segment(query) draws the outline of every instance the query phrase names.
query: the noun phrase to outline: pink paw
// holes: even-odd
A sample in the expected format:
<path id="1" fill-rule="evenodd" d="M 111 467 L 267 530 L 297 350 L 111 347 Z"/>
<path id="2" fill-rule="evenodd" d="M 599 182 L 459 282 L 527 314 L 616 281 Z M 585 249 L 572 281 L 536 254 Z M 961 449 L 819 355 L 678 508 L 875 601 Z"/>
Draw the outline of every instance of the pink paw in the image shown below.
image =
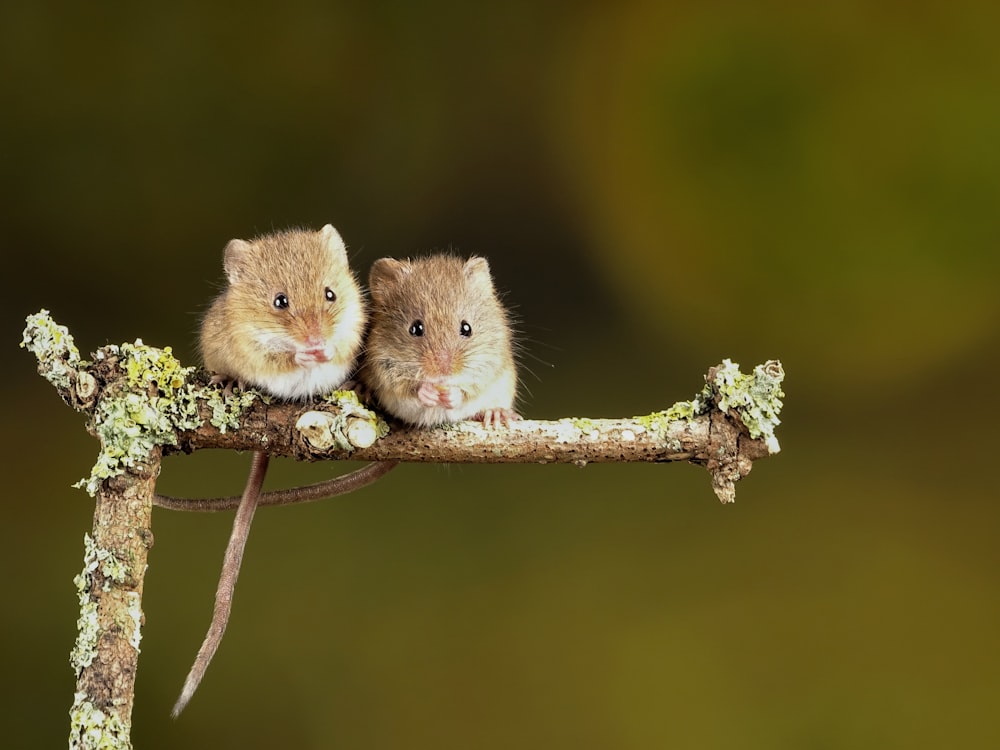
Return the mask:
<path id="1" fill-rule="evenodd" d="M 439 401 L 441 406 L 447 409 L 457 408 L 463 403 L 464 397 L 461 389 L 455 387 L 449 388 L 439 387 Z"/>
<path id="2" fill-rule="evenodd" d="M 497 407 L 484 410 L 473 418 L 482 422 L 485 428 L 495 428 L 501 426 L 507 427 L 512 422 L 521 420 L 522 418 L 517 412 L 510 408 Z"/>
<path id="3" fill-rule="evenodd" d="M 419 402 L 425 407 L 432 408 L 439 406 L 440 396 L 438 389 L 434 384 L 427 382 L 422 382 L 417 391 L 417 397 Z"/>
<path id="4" fill-rule="evenodd" d="M 439 385 L 428 382 L 422 382 L 417 391 L 417 397 L 422 405 L 431 408 L 439 408 L 450 409 L 458 407 L 464 400 L 462 392 L 459 388 Z"/>

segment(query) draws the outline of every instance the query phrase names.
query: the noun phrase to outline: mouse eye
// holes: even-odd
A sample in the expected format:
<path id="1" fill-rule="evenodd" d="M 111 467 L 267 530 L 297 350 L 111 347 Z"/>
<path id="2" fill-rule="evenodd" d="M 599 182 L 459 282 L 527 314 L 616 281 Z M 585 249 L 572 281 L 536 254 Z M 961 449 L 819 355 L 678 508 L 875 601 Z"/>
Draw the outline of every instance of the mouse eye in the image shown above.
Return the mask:
<path id="1" fill-rule="evenodd" d="M 419 337 L 424 335 L 424 323 L 420 320 L 415 320 L 409 328 L 409 332 L 411 336 Z"/>
<path id="2" fill-rule="evenodd" d="M 465 337 L 471 337 L 472 333 L 472 328 L 470 324 L 466 321 L 462 319 L 460 327 L 460 334 Z"/>
<path id="3" fill-rule="evenodd" d="M 325 298 L 328 302 L 332 302 L 336 301 L 337 297 L 333 290 L 328 287 L 325 290 Z"/>
<path id="4" fill-rule="evenodd" d="M 289 300 L 287 296 L 283 293 L 279 293 L 274 297 L 273 304 L 275 308 L 281 310 L 289 308 Z"/>

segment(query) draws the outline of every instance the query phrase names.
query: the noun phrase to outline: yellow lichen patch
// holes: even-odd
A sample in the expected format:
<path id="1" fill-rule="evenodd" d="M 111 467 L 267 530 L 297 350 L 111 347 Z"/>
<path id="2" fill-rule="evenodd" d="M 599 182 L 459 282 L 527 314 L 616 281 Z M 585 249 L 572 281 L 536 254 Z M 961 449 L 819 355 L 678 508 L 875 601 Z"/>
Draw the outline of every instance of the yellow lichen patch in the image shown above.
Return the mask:
<path id="1" fill-rule="evenodd" d="M 145 346 L 140 339 L 133 344 L 105 347 L 96 357 L 103 362 L 110 357 L 118 357 L 125 381 L 103 397 L 92 413 L 94 429 L 101 441 L 101 452 L 89 478 L 77 483 L 94 496 L 101 482 L 145 460 L 154 446 L 175 443 L 177 430 L 193 429 L 200 425 L 195 392 L 188 379 L 194 368 L 182 366 L 168 347 L 163 349 Z M 75 382 L 79 383 L 78 396 L 88 399 L 96 390 L 96 382 L 66 328 L 55 323 L 45 309 L 27 318 L 21 346 L 33 352 L 39 361 L 39 372 L 58 388 L 69 388 Z"/>
<path id="2" fill-rule="evenodd" d="M 670 424 L 674 422 L 693 419 L 705 413 L 709 410 L 711 402 L 711 389 L 707 386 L 691 400 L 677 402 L 667 409 L 647 415 L 635 417 L 635 422 L 641 427 L 660 439 L 665 439 Z"/>
<path id="3" fill-rule="evenodd" d="M 85 488 L 89 494 L 95 495 L 100 482 L 142 463 L 156 445 L 175 444 L 177 431 L 197 428 L 202 423 L 198 414 L 196 388 L 188 381 L 194 367 L 182 367 L 169 348 L 161 349 L 146 346 L 138 339 L 134 344 L 124 344 L 114 349 L 120 358 L 127 388 L 105 395 L 94 411 L 94 428 L 101 442 L 102 450 L 89 478 L 80 481 L 75 486 Z"/>
<path id="4" fill-rule="evenodd" d="M 338 389 L 324 396 L 322 400 L 328 403 L 342 406 L 343 407 L 350 405 L 357 407 L 361 407 L 362 405 L 356 392 L 352 390 Z"/>

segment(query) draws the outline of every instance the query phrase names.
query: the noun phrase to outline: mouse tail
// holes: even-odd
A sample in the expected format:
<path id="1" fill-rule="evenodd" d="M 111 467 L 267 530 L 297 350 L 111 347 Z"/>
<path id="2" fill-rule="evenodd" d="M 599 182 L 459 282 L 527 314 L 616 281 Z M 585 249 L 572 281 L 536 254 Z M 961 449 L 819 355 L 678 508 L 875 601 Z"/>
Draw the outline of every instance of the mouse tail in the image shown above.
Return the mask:
<path id="1" fill-rule="evenodd" d="M 176 719 L 194 695 L 224 635 L 230 615 L 234 590 L 239 574 L 245 547 L 267 469 L 269 458 L 265 452 L 255 452 L 249 477 L 235 517 L 232 530 L 225 554 L 215 599 L 211 624 L 185 682 L 180 695 L 171 712 L 172 717 Z"/>

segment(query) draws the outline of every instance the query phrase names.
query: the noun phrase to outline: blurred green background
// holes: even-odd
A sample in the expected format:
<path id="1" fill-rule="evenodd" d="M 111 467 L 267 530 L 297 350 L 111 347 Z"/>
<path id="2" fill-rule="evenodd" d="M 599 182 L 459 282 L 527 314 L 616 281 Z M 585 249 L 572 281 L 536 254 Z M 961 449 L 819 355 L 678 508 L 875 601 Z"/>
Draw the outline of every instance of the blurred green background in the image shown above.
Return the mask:
<path id="1" fill-rule="evenodd" d="M 258 513 L 227 637 L 194 701 L 176 723 L 168 714 L 205 631 L 231 517 L 155 512 L 133 735 L 137 748 L 735 748 L 984 747 L 1000 745 L 1000 617 L 995 405 L 1000 338 L 1000 11 L 989 3 L 650 3 L 290 3 L 129 7 L 11 3 L 0 9 L 5 289 L 2 458 L 7 489 L 0 552 L 8 583 L 1 626 L 6 747 L 61 747 L 75 680 L 68 664 L 78 609 L 71 578 L 79 571 L 93 501 L 70 485 L 89 471 L 97 446 L 17 347 L 26 314 L 48 307 L 84 350 L 140 337 L 193 363 L 198 316 L 219 285 L 225 241 L 292 225 L 339 227 L 362 278 L 375 258 L 449 248 L 486 255 L 522 322 L 525 414 L 532 417 L 640 415 L 694 394 L 707 367 L 729 356 L 745 366 L 780 357 L 788 371 L 781 454 L 758 464 L 730 507 L 719 507 L 704 471 L 688 466 L 407 466 L 351 498 Z M 250 457 L 209 452 L 165 461 L 160 490 L 193 496 L 239 491 Z M 315 481 L 337 468 L 277 462 L 271 486 Z"/>

